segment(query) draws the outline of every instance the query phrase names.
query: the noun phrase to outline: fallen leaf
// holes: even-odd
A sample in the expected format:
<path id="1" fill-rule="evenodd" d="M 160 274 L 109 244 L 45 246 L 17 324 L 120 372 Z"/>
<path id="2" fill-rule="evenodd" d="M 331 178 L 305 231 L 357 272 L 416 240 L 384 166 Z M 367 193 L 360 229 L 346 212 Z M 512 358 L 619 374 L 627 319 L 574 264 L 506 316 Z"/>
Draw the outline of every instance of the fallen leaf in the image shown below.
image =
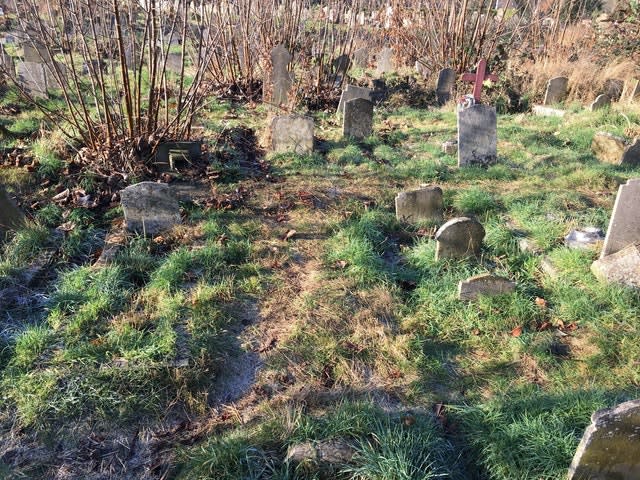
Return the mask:
<path id="1" fill-rule="evenodd" d="M 346 261 L 342 260 L 339 260 L 335 262 L 335 267 L 341 269 L 342 269 L 346 268 L 348 264 Z"/>
<path id="2" fill-rule="evenodd" d="M 481 332 L 480 331 L 478 328 L 474 328 L 472 331 L 472 334 L 476 336 L 480 335 Z"/>
<path id="3" fill-rule="evenodd" d="M 543 331 L 547 330 L 552 326 L 550 322 L 546 321 L 543 322 L 543 323 L 538 326 L 537 330 L 539 331 Z"/>
<path id="4" fill-rule="evenodd" d="M 522 326 L 519 326 L 515 328 L 509 334 L 514 337 L 519 337 L 522 333 Z"/>
<path id="5" fill-rule="evenodd" d="M 288 241 L 290 239 L 297 233 L 296 230 L 292 229 L 291 229 L 289 230 L 288 230 L 283 238 L 284 241 Z"/>
<path id="6" fill-rule="evenodd" d="M 543 309 L 547 308 L 548 305 L 546 300 L 542 298 L 538 297 L 536 297 L 535 300 L 535 304 L 539 307 Z"/>
<path id="7" fill-rule="evenodd" d="M 564 330 L 569 331 L 573 331 L 577 329 L 578 327 L 578 325 L 574 322 L 572 322 L 564 328 Z"/>

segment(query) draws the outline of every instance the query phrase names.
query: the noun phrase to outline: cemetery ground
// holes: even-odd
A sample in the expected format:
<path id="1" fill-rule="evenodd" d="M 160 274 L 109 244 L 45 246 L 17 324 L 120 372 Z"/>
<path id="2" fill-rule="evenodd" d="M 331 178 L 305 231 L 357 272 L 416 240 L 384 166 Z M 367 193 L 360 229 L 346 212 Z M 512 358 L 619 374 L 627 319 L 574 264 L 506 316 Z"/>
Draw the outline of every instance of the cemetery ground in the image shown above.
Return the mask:
<path id="1" fill-rule="evenodd" d="M 264 153 L 254 142 L 269 122 L 266 108 L 226 103 L 212 104 L 204 121 L 210 156 L 209 179 L 199 179 L 196 195 L 182 201 L 182 224 L 156 237 L 122 236 L 118 252 L 104 265 L 95 265 L 108 231 L 118 231 L 123 219 L 121 207 L 98 211 L 49 200 L 64 187 L 93 191 L 95 178 L 66 175 L 67 161 L 56 154 L 55 139 L 43 137 L 33 143 L 34 167 L 1 167 L 0 179 L 27 207 L 40 201 L 32 222 L 9 240 L 0 257 L 1 320 L 0 474 L 10 478 L 356 478 L 563 479 L 580 438 L 594 410 L 638 397 L 640 381 L 640 299 L 636 290 L 598 282 L 588 270 L 598 251 L 566 249 L 562 239 L 571 229 L 590 226 L 606 229 L 618 185 L 640 175 L 640 169 L 599 163 L 591 151 L 592 136 L 601 128 L 618 134 L 640 124 L 640 113 L 610 109 L 588 112 L 575 107 L 565 118 L 501 114 L 498 119 L 498 163 L 487 168 L 457 168 L 455 156 L 442 153 L 441 143 L 456 136 L 454 107 L 416 109 L 391 100 L 376 109 L 373 135 L 360 142 L 342 139 L 339 122 L 332 113 L 316 113 L 316 151 L 309 155 Z M 434 261 L 436 224 L 397 221 L 392 207 L 396 193 L 423 183 L 438 185 L 444 191 L 445 219 L 474 215 L 487 231 L 480 259 Z M 457 298 L 457 282 L 487 271 L 515 280 L 516 292 L 466 303 Z M 17 145 L 38 128 L 32 111 L 23 111 L 3 135 Z M 524 238 L 535 249 L 520 250 Z"/>

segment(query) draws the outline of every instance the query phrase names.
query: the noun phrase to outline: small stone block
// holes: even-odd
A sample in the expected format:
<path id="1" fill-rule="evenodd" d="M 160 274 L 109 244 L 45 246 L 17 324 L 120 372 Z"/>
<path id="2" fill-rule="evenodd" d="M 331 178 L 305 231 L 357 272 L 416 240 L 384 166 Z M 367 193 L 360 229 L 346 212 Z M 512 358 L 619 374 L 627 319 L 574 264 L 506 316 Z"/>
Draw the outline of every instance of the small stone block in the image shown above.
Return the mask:
<path id="1" fill-rule="evenodd" d="M 471 301 L 476 300 L 480 295 L 491 296 L 513 293 L 515 290 L 515 282 L 503 277 L 498 276 L 488 273 L 471 277 L 459 283 L 458 290 L 458 296 L 460 300 Z"/>
<path id="2" fill-rule="evenodd" d="M 314 123 L 313 118 L 307 116 L 297 115 L 276 116 L 273 120 L 271 126 L 272 148 L 274 152 L 293 152 L 302 155 L 312 153 L 314 144 Z"/>
<path id="3" fill-rule="evenodd" d="M 161 183 L 147 182 L 142 182 L 126 188 L 120 192 L 121 203 L 123 208 L 127 230 L 135 233 L 153 236 L 170 229 L 181 222 L 179 203 L 169 186 Z"/>
<path id="4" fill-rule="evenodd" d="M 396 216 L 399 221 L 414 222 L 423 220 L 439 222 L 443 221 L 443 193 L 440 187 L 434 186 L 414 190 L 402 192 L 397 195 L 395 199 Z"/>
<path id="5" fill-rule="evenodd" d="M 538 116 L 548 116 L 565 117 L 566 111 L 545 106 L 541 105 L 535 105 L 533 108 L 533 113 Z"/>
<path id="6" fill-rule="evenodd" d="M 435 238 L 437 242 L 436 255 L 435 257 L 436 261 L 445 258 L 463 258 L 469 256 L 475 256 L 479 255 L 483 239 L 485 235 L 485 231 L 482 225 L 475 220 L 467 217 L 459 217 L 453 219 L 442 225 L 436 233 Z"/>
<path id="7" fill-rule="evenodd" d="M 615 253 L 599 259 L 591 264 L 591 272 L 599 279 L 611 283 L 618 283 L 636 288 L 640 288 L 640 244 L 632 244 Z"/>
<path id="8" fill-rule="evenodd" d="M 555 279 L 559 278 L 559 273 L 556 267 L 549 256 L 544 256 L 541 261 L 540 266 L 543 272 L 551 278 Z"/>

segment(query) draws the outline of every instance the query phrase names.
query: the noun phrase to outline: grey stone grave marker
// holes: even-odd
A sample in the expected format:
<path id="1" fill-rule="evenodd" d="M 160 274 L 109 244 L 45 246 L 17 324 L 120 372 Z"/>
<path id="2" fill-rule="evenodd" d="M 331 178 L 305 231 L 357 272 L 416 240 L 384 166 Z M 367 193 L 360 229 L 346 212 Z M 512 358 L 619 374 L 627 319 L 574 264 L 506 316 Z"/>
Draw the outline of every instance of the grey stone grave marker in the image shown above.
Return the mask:
<path id="1" fill-rule="evenodd" d="M 178 53 L 168 53 L 166 61 L 166 70 L 172 72 L 176 73 L 180 73 L 182 66 L 182 55 Z"/>
<path id="2" fill-rule="evenodd" d="M 476 104 L 466 108 L 459 110 L 457 115 L 458 137 L 458 167 L 472 165 L 486 166 L 497 162 L 497 118 L 496 111 L 494 107 L 482 104 Z"/>
<path id="3" fill-rule="evenodd" d="M 475 220 L 467 217 L 459 217 L 453 219 L 442 225 L 436 233 L 435 237 L 437 244 L 435 259 L 438 260 L 446 258 L 463 258 L 469 256 L 477 256 L 480 252 L 482 241 L 485 235 L 485 231 L 482 225 Z"/>
<path id="4" fill-rule="evenodd" d="M 19 62 L 17 65 L 17 76 L 20 83 L 34 98 L 47 98 L 47 75 L 45 66 L 41 63 L 27 62 Z"/>
<path id="5" fill-rule="evenodd" d="M 344 54 L 336 58 L 332 61 L 332 65 L 335 75 L 340 76 L 344 76 L 350 67 L 351 65 L 351 61 L 348 55 Z"/>
<path id="6" fill-rule="evenodd" d="M 1 185 L 0 186 L 0 243 L 3 239 L 5 234 L 10 230 L 16 229 L 24 223 L 24 215 L 16 205 Z"/>
<path id="7" fill-rule="evenodd" d="M 556 77 L 549 80 L 547 86 L 543 103 L 543 105 L 550 105 L 564 101 L 567 95 L 568 79 L 567 77 Z"/>
<path id="8" fill-rule="evenodd" d="M 369 49 L 365 47 L 357 49 L 353 53 L 353 62 L 355 67 L 365 69 L 368 67 L 369 61 Z"/>
<path id="9" fill-rule="evenodd" d="M 626 184 L 619 187 L 612 214 L 605 239 L 605 243 L 600 258 L 613 254 L 631 244 L 640 243 L 640 178 L 628 180 Z"/>
<path id="10" fill-rule="evenodd" d="M 372 90 L 368 88 L 347 84 L 341 95 L 337 111 L 338 114 L 344 114 L 344 106 L 347 101 L 357 98 L 362 98 L 367 100 L 372 101 Z"/>
<path id="11" fill-rule="evenodd" d="M 396 216 L 398 220 L 407 222 L 428 221 L 441 222 L 443 219 L 443 193 L 441 188 L 437 186 L 430 186 L 417 189 L 401 192 L 395 197 Z"/>
<path id="12" fill-rule="evenodd" d="M 611 102 L 611 98 L 609 96 L 605 94 L 600 94 L 590 106 L 590 110 L 592 111 L 596 111 L 604 108 L 610 106 Z"/>
<path id="13" fill-rule="evenodd" d="M 182 164 L 197 161 L 202 156 L 202 142 L 192 141 L 184 141 L 180 142 L 166 142 L 159 144 L 156 153 L 154 163 L 160 171 L 176 170 Z"/>
<path id="14" fill-rule="evenodd" d="M 276 152 L 294 152 L 298 154 L 308 154 L 313 151 L 314 141 L 314 123 L 311 117 L 299 115 L 286 115 L 273 118 L 271 127 L 272 149 Z"/>
<path id="15" fill-rule="evenodd" d="M 51 59 L 46 48 L 42 46 L 39 46 L 28 42 L 23 44 L 23 52 L 24 62 L 43 63 Z"/>
<path id="16" fill-rule="evenodd" d="M 271 74 L 272 84 L 272 94 L 271 101 L 276 105 L 280 105 L 287 104 L 288 100 L 288 92 L 293 82 L 292 76 L 288 69 L 288 65 L 292 58 L 290 54 L 283 45 L 278 45 L 272 49 L 271 54 L 272 70 Z"/>
<path id="17" fill-rule="evenodd" d="M 619 101 L 623 91 L 624 87 L 624 81 L 620 79 L 607 79 L 604 84 L 604 94 L 608 96 L 612 101 Z"/>
<path id="18" fill-rule="evenodd" d="M 515 283 L 507 278 L 494 275 L 489 273 L 486 273 L 471 277 L 459 283 L 458 288 L 458 298 L 461 300 L 471 301 L 476 300 L 480 295 L 489 296 L 501 295 L 515 292 Z"/>
<path id="19" fill-rule="evenodd" d="M 142 182 L 126 188 L 120 192 L 121 203 L 123 208 L 127 230 L 140 234 L 153 236 L 170 229 L 181 221 L 178 201 L 168 185 L 160 183 L 148 182 Z"/>
<path id="20" fill-rule="evenodd" d="M 373 102 L 362 98 L 356 98 L 346 102 L 344 107 L 343 134 L 346 137 L 352 137 L 355 139 L 363 139 L 371 135 L 373 124 Z"/>
<path id="21" fill-rule="evenodd" d="M 443 105 L 450 100 L 454 84 L 455 84 L 456 74 L 454 70 L 450 68 L 445 68 L 440 71 L 437 82 L 436 87 L 436 96 L 438 105 Z"/>
<path id="22" fill-rule="evenodd" d="M 378 53 L 377 60 L 377 74 L 380 75 L 394 71 L 393 58 L 393 51 L 390 47 L 385 47 Z"/>
<path id="23" fill-rule="evenodd" d="M 597 410 L 591 417 L 591 423 L 585 431 L 569 469 L 568 480 L 636 480 L 640 478 L 640 400 L 633 400 L 618 405 L 610 409 Z"/>

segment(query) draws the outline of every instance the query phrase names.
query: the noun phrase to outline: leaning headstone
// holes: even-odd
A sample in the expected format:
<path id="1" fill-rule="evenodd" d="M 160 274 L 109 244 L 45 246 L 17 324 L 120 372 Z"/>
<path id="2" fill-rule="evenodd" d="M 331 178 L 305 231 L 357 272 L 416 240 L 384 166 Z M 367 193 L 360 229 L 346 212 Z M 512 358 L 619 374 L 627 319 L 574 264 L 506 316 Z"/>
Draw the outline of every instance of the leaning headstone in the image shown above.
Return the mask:
<path id="1" fill-rule="evenodd" d="M 371 135 L 373 124 L 373 102 L 362 98 L 357 98 L 345 102 L 343 125 L 343 135 L 346 137 L 351 137 L 355 139 L 363 139 Z"/>
<path id="2" fill-rule="evenodd" d="M 514 293 L 516 283 L 506 278 L 494 275 L 489 273 L 474 276 L 460 282 L 458 286 L 458 297 L 460 300 L 471 301 L 475 300 L 480 296 L 493 296 Z"/>
<path id="3" fill-rule="evenodd" d="M 605 94 L 600 94 L 590 106 L 590 110 L 592 111 L 596 111 L 604 108 L 611 105 L 611 98 L 609 97 Z"/>
<path id="4" fill-rule="evenodd" d="M 26 62 L 19 62 L 17 65 L 17 75 L 19 83 L 35 98 L 47 98 L 47 79 L 46 68 L 42 63 Z"/>
<path id="5" fill-rule="evenodd" d="M 638 207 L 640 204 L 640 178 L 628 180 L 626 184 L 619 187 L 612 214 L 608 228 L 602 253 L 600 259 L 619 251 L 629 245 L 640 242 L 640 211 Z"/>
<path id="6" fill-rule="evenodd" d="M 489 166 L 497 161 L 497 117 L 495 107 L 482 104 L 476 104 L 466 108 L 459 110 L 457 115 L 458 137 L 458 166 L 461 167 L 470 165 Z"/>
<path id="7" fill-rule="evenodd" d="M 450 68 L 445 68 L 440 71 L 437 82 L 436 87 L 436 96 L 438 105 L 443 105 L 450 100 L 454 84 L 455 84 L 456 74 L 454 70 Z"/>
<path id="8" fill-rule="evenodd" d="M 380 75 L 394 71 L 393 58 L 393 51 L 391 48 L 385 47 L 378 53 L 377 60 L 377 74 Z"/>
<path id="9" fill-rule="evenodd" d="M 24 223 L 24 215 L 16 205 L 1 185 L 0 188 L 0 242 L 6 233 L 19 227 Z"/>
<path id="10" fill-rule="evenodd" d="M 196 161 L 200 159 L 202 155 L 202 142 L 192 141 L 184 141 L 180 142 L 164 142 L 158 145 L 154 163 L 160 171 L 164 171 L 175 170 L 184 164 L 188 164 Z"/>
<path id="11" fill-rule="evenodd" d="M 368 68 L 369 60 L 369 49 L 365 47 L 358 49 L 353 52 L 353 63 L 355 67 L 364 69 Z"/>
<path id="12" fill-rule="evenodd" d="M 299 115 L 286 115 L 273 118 L 271 129 L 272 148 L 274 152 L 293 152 L 299 154 L 308 154 L 313 151 L 314 137 L 314 123 L 311 117 Z"/>
<path id="13" fill-rule="evenodd" d="M 598 410 L 591 416 L 591 423 L 586 429 L 569 468 L 568 480 L 636 480 L 640 478 L 640 400 L 633 400 L 618 405 L 609 409 Z"/>
<path id="14" fill-rule="evenodd" d="M 130 186 L 120 191 L 120 196 L 125 218 L 126 230 L 140 234 L 153 236 L 170 229 L 181 221 L 178 201 L 168 185 L 160 183 L 148 182 L 143 182 Z"/>
<path id="15" fill-rule="evenodd" d="M 594 227 L 586 227 L 584 228 L 571 230 L 564 240 L 565 246 L 575 249 L 588 249 L 593 248 L 602 243 L 605 237 L 603 232 L 600 228 Z"/>
<path id="16" fill-rule="evenodd" d="M 482 225 L 475 220 L 467 217 L 459 217 L 453 219 L 442 225 L 436 233 L 435 238 L 437 242 L 436 253 L 435 257 L 436 261 L 446 258 L 463 258 L 469 256 L 477 256 L 480 252 L 482 241 L 485 235 L 485 231 Z"/>
<path id="17" fill-rule="evenodd" d="M 441 188 L 436 186 L 430 186 L 404 192 L 400 192 L 395 198 L 396 216 L 398 220 L 413 223 L 420 221 L 428 221 L 441 222 L 443 219 L 443 193 Z"/>
<path id="18" fill-rule="evenodd" d="M 566 77 L 556 77 L 549 80 L 547 86 L 543 103 L 543 105 L 550 105 L 562 102 L 566 98 L 567 94 L 568 78 Z"/>
<path id="19" fill-rule="evenodd" d="M 633 143 L 629 144 L 625 138 L 616 136 L 605 132 L 596 132 L 592 141 L 592 149 L 597 158 L 601 161 L 615 165 L 630 165 L 632 166 L 640 164 L 640 139 L 636 139 Z"/>
<path id="20" fill-rule="evenodd" d="M 288 104 L 288 92 L 293 82 L 292 76 L 288 69 L 288 65 L 292 58 L 290 54 L 283 45 L 278 45 L 271 50 L 272 73 L 271 71 L 272 91 L 271 100 L 273 104 L 278 105 Z"/>
<path id="21" fill-rule="evenodd" d="M 604 94 L 608 96 L 612 101 L 619 101 L 623 91 L 624 87 L 624 81 L 619 79 L 607 79 L 604 84 Z"/>
<path id="22" fill-rule="evenodd" d="M 617 283 L 637 288 L 640 288 L 640 243 L 630 245 L 612 254 L 601 258 L 592 263 L 591 268 L 592 273 L 600 280 L 610 283 Z"/>
<path id="23" fill-rule="evenodd" d="M 344 114 L 344 106 L 347 101 L 357 98 L 362 98 L 367 100 L 372 101 L 372 90 L 368 88 L 348 84 L 342 93 L 339 103 L 337 111 L 338 114 Z"/>

